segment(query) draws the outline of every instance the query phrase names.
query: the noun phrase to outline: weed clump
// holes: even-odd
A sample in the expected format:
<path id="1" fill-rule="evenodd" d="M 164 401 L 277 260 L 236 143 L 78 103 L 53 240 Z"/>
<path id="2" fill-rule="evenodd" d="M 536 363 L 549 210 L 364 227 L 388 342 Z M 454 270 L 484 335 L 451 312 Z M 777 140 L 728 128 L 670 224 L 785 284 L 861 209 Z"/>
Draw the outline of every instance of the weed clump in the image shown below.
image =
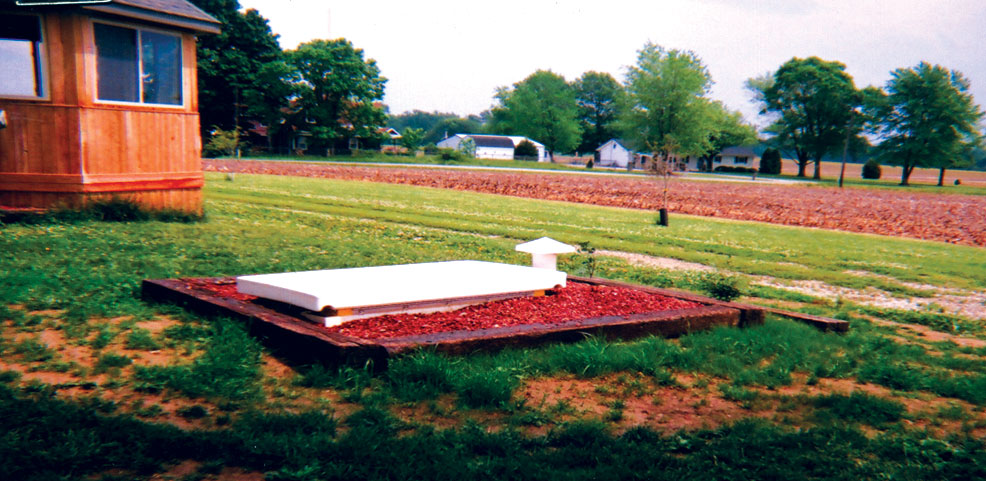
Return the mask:
<path id="1" fill-rule="evenodd" d="M 501 406 L 506 404 L 510 401 L 512 394 L 518 383 L 517 375 L 504 367 L 498 367 L 491 370 L 478 369 L 465 373 L 456 383 L 456 388 L 461 403 L 470 408 L 488 408 Z"/>
<path id="2" fill-rule="evenodd" d="M 100 356 L 95 365 L 95 373 L 100 373 L 108 371 L 108 370 L 121 368 L 132 364 L 133 360 L 127 356 L 110 353 L 107 353 Z"/>
<path id="3" fill-rule="evenodd" d="M 743 295 L 743 288 L 741 280 L 737 277 L 733 276 L 728 276 L 717 273 L 707 273 L 699 279 L 698 284 L 699 288 L 713 298 L 723 301 L 729 302 Z"/>
<path id="4" fill-rule="evenodd" d="M 876 427 L 880 427 L 893 422 L 899 421 L 906 411 L 905 406 L 900 402 L 855 391 L 848 396 L 840 394 L 835 394 L 817 397 L 814 401 L 814 406 L 821 410 L 817 415 L 821 418 L 834 422 L 859 422 Z"/>
<path id="5" fill-rule="evenodd" d="M 160 349 L 161 345 L 153 337 L 153 336 L 149 330 L 140 328 L 135 328 L 127 337 L 125 343 L 126 349 L 152 351 Z"/>
<path id="6" fill-rule="evenodd" d="M 410 355 L 405 356 L 391 363 L 388 368 L 387 379 L 394 395 L 400 399 L 410 401 L 430 399 L 452 390 L 456 376 L 455 363 L 445 356 L 438 354 L 431 350 L 420 350 Z"/>

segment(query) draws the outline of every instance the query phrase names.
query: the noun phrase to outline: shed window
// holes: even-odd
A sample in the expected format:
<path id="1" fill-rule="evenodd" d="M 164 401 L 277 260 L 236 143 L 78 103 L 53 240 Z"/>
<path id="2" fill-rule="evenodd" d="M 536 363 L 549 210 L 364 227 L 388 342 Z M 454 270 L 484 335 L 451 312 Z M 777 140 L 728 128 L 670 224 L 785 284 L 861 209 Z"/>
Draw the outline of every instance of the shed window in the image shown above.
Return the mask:
<path id="1" fill-rule="evenodd" d="M 97 23 L 93 25 L 97 57 L 97 97 L 101 100 L 172 105 L 182 105 L 181 52 L 181 37 L 174 35 Z"/>
<path id="2" fill-rule="evenodd" d="M 40 20 L 37 16 L 12 15 L 2 15 L 0 19 L 0 95 L 10 96 L 39 97 L 44 96 L 42 60 L 42 38 Z"/>

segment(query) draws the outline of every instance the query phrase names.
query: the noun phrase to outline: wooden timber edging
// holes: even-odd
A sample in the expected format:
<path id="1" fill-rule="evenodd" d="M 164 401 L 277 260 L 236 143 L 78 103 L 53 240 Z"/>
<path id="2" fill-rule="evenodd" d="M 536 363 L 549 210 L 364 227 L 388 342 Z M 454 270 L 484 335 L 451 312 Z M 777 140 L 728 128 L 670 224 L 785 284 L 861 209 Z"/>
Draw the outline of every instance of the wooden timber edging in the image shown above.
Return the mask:
<path id="1" fill-rule="evenodd" d="M 388 358 L 424 346 L 432 347 L 438 351 L 453 354 L 497 350 L 509 347 L 524 347 L 553 342 L 575 342 L 591 335 L 623 339 L 652 335 L 675 337 L 689 332 L 720 326 L 747 326 L 763 323 L 763 310 L 758 307 L 727 303 L 695 295 L 607 280 L 570 277 L 573 282 L 624 287 L 700 303 L 700 307 L 668 311 L 642 313 L 628 316 L 606 316 L 573 320 L 551 325 L 534 324 L 373 340 L 355 338 L 328 331 L 321 326 L 301 318 L 297 310 L 276 302 L 248 301 L 219 296 L 208 290 L 189 288 L 189 279 L 169 279 L 143 280 L 142 295 L 147 300 L 175 303 L 195 311 L 211 315 L 229 316 L 247 322 L 250 333 L 264 339 L 269 346 L 299 360 L 317 360 L 335 362 L 362 363 L 371 360 L 383 367 Z M 233 282 L 232 278 L 201 278 L 193 280 L 228 284 Z"/>
<path id="2" fill-rule="evenodd" d="M 802 313 L 766 307 L 759 307 L 766 312 L 785 317 L 804 323 L 808 324 L 824 332 L 833 332 L 844 333 L 849 331 L 849 322 L 844 320 L 834 319 Z"/>
<path id="3" fill-rule="evenodd" d="M 720 306 L 704 306 L 695 308 L 658 312 L 643 313 L 626 316 L 606 316 L 574 320 L 551 325 L 533 324 L 469 331 L 458 331 L 397 338 L 382 339 L 378 341 L 392 355 L 426 346 L 434 347 L 436 351 L 452 354 L 462 354 L 482 350 L 497 350 L 509 347 L 523 347 L 554 342 L 578 342 L 591 334 L 612 339 L 628 339 L 650 335 L 659 335 L 665 337 L 676 337 L 694 331 L 720 326 L 740 326 L 740 316 L 737 310 Z"/>
<path id="4" fill-rule="evenodd" d="M 645 286 L 639 286 L 622 282 L 600 279 L 591 279 L 569 276 L 570 279 L 602 285 L 607 285 L 633 288 L 645 291 L 696 302 L 721 305 L 738 309 L 743 313 L 743 321 L 741 325 L 763 324 L 764 313 L 769 313 L 789 318 L 812 326 L 824 332 L 836 332 L 843 333 L 849 331 L 849 321 L 840 320 L 780 309 L 753 305 L 721 301 L 693 294 L 670 290 Z"/>

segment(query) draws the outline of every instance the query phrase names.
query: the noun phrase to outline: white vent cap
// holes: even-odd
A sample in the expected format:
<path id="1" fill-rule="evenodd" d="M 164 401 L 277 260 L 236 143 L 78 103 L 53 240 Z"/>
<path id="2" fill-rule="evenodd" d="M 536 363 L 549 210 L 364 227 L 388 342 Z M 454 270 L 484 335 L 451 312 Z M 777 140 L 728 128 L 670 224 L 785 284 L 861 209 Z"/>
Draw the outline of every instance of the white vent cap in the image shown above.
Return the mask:
<path id="1" fill-rule="evenodd" d="M 543 237 L 536 240 L 520 244 L 515 247 L 515 251 L 530 253 L 532 256 L 532 267 L 557 270 L 557 256 L 560 254 L 575 253 L 577 250 L 574 246 L 568 245 L 547 237 Z"/>

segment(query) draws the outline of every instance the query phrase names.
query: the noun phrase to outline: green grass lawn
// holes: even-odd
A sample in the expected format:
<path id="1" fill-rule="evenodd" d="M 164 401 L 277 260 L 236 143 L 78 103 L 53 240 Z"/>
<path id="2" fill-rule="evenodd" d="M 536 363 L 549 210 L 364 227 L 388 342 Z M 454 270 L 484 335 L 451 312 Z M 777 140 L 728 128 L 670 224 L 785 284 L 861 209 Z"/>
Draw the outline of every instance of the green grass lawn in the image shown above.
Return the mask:
<path id="1" fill-rule="evenodd" d="M 868 271 L 902 281 L 954 287 L 986 287 L 986 254 L 983 249 L 932 242 L 679 215 L 673 215 L 670 228 L 654 225 L 655 213 L 622 209 L 401 186 L 316 179 L 254 176 L 244 181 L 222 182 L 219 175 L 210 175 L 209 198 L 243 207 L 279 209 L 316 216 L 367 219 L 422 229 L 480 235 L 499 247 L 497 256 L 513 256 L 513 262 L 523 262 L 522 256 L 511 254 L 512 244 L 546 235 L 571 244 L 588 241 L 598 248 L 675 258 L 753 275 L 766 275 L 794 279 L 813 279 L 851 287 L 870 285 L 896 290 L 907 289 L 898 282 L 846 274 L 846 270 Z M 472 258 L 485 258 L 486 253 L 464 254 Z"/>
<path id="2" fill-rule="evenodd" d="M 671 340 L 648 338 L 618 343 L 591 338 L 579 343 L 450 358 L 424 350 L 393 362 L 385 372 L 362 366 L 291 366 L 276 372 L 271 351 L 236 322 L 199 316 L 174 306 L 144 303 L 138 296 L 141 279 L 229 275 L 473 258 L 527 265 L 528 257 L 513 250 L 514 244 L 546 235 L 565 242 L 704 263 L 736 274 L 819 280 L 858 289 L 870 284 L 902 295 L 922 290 L 903 284 L 912 281 L 939 287 L 986 288 L 986 250 L 940 243 L 673 215 L 668 229 L 654 226 L 654 213 L 396 185 L 239 174 L 233 181 L 207 174 L 206 219 L 196 222 L 107 222 L 88 220 L 0 226 L 0 383 L 0 479 L 144 479 L 179 461 L 198 460 L 197 472 L 177 479 L 207 479 L 228 465 L 266 474 L 272 480 L 375 479 L 910 479 L 974 479 L 986 476 L 986 348 L 935 340 L 874 322 L 880 319 L 925 324 L 938 331 L 984 340 L 978 321 L 921 314 L 905 315 L 841 303 L 808 303 L 804 309 L 853 321 L 847 335 L 826 334 L 777 317 L 750 329 L 719 329 Z M 695 395 L 693 403 L 676 409 L 699 411 L 726 404 L 740 414 L 702 429 L 663 430 L 629 424 L 642 405 L 658 412 L 671 396 Z M 596 275 L 648 284 L 701 290 L 702 276 L 634 266 L 615 259 L 599 259 Z M 558 380 L 595 386 L 589 392 L 550 402 L 520 396 L 527 382 Z M 606 403 L 602 413 L 583 410 L 578 403 L 599 397 Z M 578 274 L 587 259 L 571 255 L 560 266 Z M 858 387 L 852 393 L 823 390 L 841 383 Z M 763 288 L 753 294 L 788 299 L 786 295 Z M 861 277 L 845 271 L 868 271 L 883 277 Z M 51 373 L 57 381 L 38 381 L 37 373 Z M 193 423 L 182 430 L 171 419 Z"/>

